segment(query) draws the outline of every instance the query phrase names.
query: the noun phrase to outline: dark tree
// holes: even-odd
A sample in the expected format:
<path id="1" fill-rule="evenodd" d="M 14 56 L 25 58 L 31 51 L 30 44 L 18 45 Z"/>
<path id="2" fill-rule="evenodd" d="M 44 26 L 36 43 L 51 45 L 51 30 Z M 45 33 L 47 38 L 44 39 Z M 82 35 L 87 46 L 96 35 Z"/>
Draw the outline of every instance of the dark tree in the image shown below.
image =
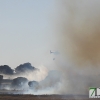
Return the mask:
<path id="1" fill-rule="evenodd" d="M 0 73 L 3 74 L 12 75 L 14 70 L 13 70 L 7 65 L 1 65 L 0 68 Z"/>
<path id="2" fill-rule="evenodd" d="M 16 73 L 22 73 L 28 71 L 32 71 L 36 69 L 37 68 L 33 67 L 30 63 L 26 63 L 22 64 L 16 67 L 15 70 Z"/>
<path id="3" fill-rule="evenodd" d="M 34 88 L 38 86 L 40 84 L 36 81 L 31 81 L 29 82 L 28 83 L 29 87 Z"/>
<path id="4" fill-rule="evenodd" d="M 13 78 L 12 85 L 13 87 L 18 88 L 24 87 L 27 83 L 28 85 L 28 81 L 27 78 L 22 77 L 18 77 L 14 79 Z"/>

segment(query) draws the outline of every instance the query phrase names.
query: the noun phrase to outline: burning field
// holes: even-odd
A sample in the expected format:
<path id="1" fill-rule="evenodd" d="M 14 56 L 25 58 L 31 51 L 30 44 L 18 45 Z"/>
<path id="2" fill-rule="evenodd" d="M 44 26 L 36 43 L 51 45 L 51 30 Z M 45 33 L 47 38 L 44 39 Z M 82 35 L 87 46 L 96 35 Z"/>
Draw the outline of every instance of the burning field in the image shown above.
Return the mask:
<path id="1" fill-rule="evenodd" d="M 62 84 L 61 93 L 84 94 L 88 94 L 89 88 L 90 87 L 100 87 L 100 44 L 100 11 L 99 13 L 100 5 L 100 1 L 98 0 L 61 0 L 63 1 L 59 1 L 58 12 L 56 19 L 56 24 L 55 31 L 57 32 L 59 44 L 58 44 L 60 52 L 62 53 L 61 58 L 59 58 L 59 65 L 57 61 L 57 63 L 59 67 L 57 69 L 61 71 L 62 73 L 63 80 Z"/>

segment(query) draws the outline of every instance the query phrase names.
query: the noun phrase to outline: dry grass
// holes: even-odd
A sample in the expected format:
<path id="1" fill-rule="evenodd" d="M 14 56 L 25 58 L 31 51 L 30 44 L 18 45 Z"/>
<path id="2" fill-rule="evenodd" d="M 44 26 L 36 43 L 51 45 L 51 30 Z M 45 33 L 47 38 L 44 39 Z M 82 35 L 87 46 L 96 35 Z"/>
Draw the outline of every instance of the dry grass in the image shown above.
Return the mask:
<path id="1" fill-rule="evenodd" d="M 75 98 L 70 96 L 63 96 L 63 95 L 4 95 L 4 94 L 2 94 L 0 95 L 0 100 L 90 100 L 85 98 L 82 99 L 81 97 L 80 98 Z M 95 99 L 91 99 L 91 100 L 95 100 Z M 97 99 L 96 99 L 97 100 Z"/>

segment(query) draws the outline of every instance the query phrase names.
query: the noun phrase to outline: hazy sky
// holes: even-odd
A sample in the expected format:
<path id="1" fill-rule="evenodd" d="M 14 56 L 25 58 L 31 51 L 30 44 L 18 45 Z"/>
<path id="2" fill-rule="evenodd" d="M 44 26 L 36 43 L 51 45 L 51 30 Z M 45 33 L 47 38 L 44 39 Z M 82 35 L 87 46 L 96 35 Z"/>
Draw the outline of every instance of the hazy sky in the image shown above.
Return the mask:
<path id="1" fill-rule="evenodd" d="M 51 49 L 55 49 L 56 41 L 56 40 L 52 25 L 53 14 L 55 13 L 55 5 L 54 0 L 0 0 L 0 65 L 6 64 L 11 66 L 13 68 L 22 63 L 28 62 L 32 63 L 33 66 L 37 66 L 41 64 L 49 62 L 49 60 L 52 60 L 52 58 L 48 51 Z"/>

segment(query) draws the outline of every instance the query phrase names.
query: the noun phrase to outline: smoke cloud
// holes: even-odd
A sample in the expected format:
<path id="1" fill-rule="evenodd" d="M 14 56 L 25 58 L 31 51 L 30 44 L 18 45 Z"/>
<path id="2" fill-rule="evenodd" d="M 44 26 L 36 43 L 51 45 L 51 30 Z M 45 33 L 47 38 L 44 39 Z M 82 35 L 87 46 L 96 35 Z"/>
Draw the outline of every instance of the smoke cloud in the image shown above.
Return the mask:
<path id="1" fill-rule="evenodd" d="M 88 2 L 86 2 L 82 0 L 81 2 L 78 0 L 75 1 L 71 0 L 63 0 L 62 6 L 65 6 L 62 8 L 60 8 L 62 12 L 59 13 L 61 14 L 60 17 L 61 17 L 60 22 L 59 22 L 61 26 L 59 26 L 61 30 L 60 29 L 61 35 L 60 41 L 61 43 L 61 50 L 63 51 L 64 55 L 66 55 L 77 64 L 79 64 L 79 66 L 85 64 L 90 63 L 96 67 L 98 67 L 98 64 L 100 60 L 100 46 L 99 48 L 100 42 L 100 30 L 99 25 L 100 27 L 100 21 L 99 16 L 100 18 L 99 10 L 99 6 L 100 2 L 97 0 L 95 2 L 88 0 Z M 92 7 L 96 5 L 96 9 L 95 7 Z M 88 4 L 90 3 L 91 5 Z M 93 3 L 95 4 L 92 4 Z"/>
<path id="2" fill-rule="evenodd" d="M 55 87 L 57 87 L 61 81 L 61 77 L 60 72 L 59 72 L 55 70 L 51 71 L 47 72 L 49 71 L 43 66 L 40 66 L 39 69 L 38 69 L 34 67 L 29 63 L 26 63 L 22 64 L 15 68 L 16 69 L 11 71 L 15 71 L 11 74 L 8 74 L 7 71 L 8 73 L 10 68 L 8 65 L 4 65 L 3 66 L 3 70 L 6 70 L 6 73 L 3 73 L 2 74 L 0 77 L 0 89 L 3 90 L 1 89 L 9 90 L 9 92 L 13 91 L 15 93 L 21 93 L 19 92 L 26 93 L 33 93 L 31 94 L 36 93 L 34 94 L 41 93 L 39 94 L 44 93 L 49 90 L 48 89 L 51 91 L 50 92 L 50 93 L 54 93 Z M 6 67 L 4 66 L 7 66 L 7 68 Z M 5 92 L 7 93 L 6 90 Z M 9 68 L 9 69 L 6 69 L 8 68 Z"/>
<path id="3" fill-rule="evenodd" d="M 63 0 L 56 4 L 60 7 L 57 8 L 59 9 L 58 11 L 56 23 L 56 30 L 58 38 L 59 43 L 59 47 L 62 54 L 62 58 L 59 58 L 59 61 L 56 63 L 60 66 L 56 68 L 61 71 L 63 74 L 63 81 L 59 92 L 61 93 L 84 94 L 88 94 L 89 87 L 99 87 L 100 79 L 99 80 L 100 70 L 100 27 L 99 29 L 100 23 L 100 11 L 99 13 L 100 5 L 100 1 L 98 0 L 93 1 L 93 0 Z"/>
<path id="4" fill-rule="evenodd" d="M 24 77 L 28 79 L 29 86 L 37 87 L 39 88 L 35 88 L 35 91 L 31 90 L 26 93 L 44 93 L 73 94 L 84 94 L 88 95 L 89 87 L 100 87 L 100 77 L 99 79 L 100 71 L 100 27 L 99 29 L 100 23 L 100 1 L 98 0 L 59 0 L 61 1 L 56 1 L 57 7 L 56 19 L 53 23 L 53 25 L 55 21 L 55 30 L 58 42 L 57 43 L 58 49 L 56 50 L 60 51 L 60 55 L 56 57 L 55 63 L 57 67 L 56 68 L 59 72 L 56 73 L 56 71 L 52 71 L 48 73 L 48 70 L 42 66 L 41 66 L 40 70 L 35 70 L 36 68 L 34 67 L 29 63 L 22 64 L 15 68 L 15 73 L 8 71 L 1 71 L 2 68 L 0 69 L 1 73 L 5 74 L 9 74 L 8 77 L 10 76 L 11 80 L 12 79 L 19 77 Z"/>
<path id="5" fill-rule="evenodd" d="M 40 86 L 42 89 L 49 88 L 51 87 L 52 88 L 58 85 L 59 83 L 60 81 L 61 83 L 61 73 L 59 71 L 53 70 L 51 71 L 49 71 L 49 72 L 45 79 L 41 81 L 40 80 L 40 84 L 39 82 Z"/>
<path id="6" fill-rule="evenodd" d="M 36 81 L 29 81 L 28 85 L 30 86 L 30 87 L 28 92 L 25 93 L 39 94 L 55 94 L 60 93 L 56 90 L 59 90 L 59 85 L 60 87 L 59 83 L 60 84 L 62 80 L 61 79 L 61 73 L 59 71 L 55 70 L 50 70 L 52 71 L 49 71 L 47 76 L 45 77 L 46 78 L 38 82 Z"/>

